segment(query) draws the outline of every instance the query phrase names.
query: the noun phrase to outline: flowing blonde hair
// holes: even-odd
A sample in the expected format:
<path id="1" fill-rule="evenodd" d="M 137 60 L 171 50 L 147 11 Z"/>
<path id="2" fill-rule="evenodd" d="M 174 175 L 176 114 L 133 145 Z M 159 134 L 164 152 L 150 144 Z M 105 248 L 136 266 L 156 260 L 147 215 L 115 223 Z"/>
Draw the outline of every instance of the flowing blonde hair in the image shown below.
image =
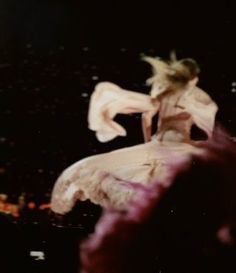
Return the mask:
<path id="1" fill-rule="evenodd" d="M 153 76 L 147 80 L 147 84 L 152 86 L 151 95 L 152 97 L 156 97 L 166 91 L 174 91 L 184 87 L 192 80 L 197 77 L 200 71 L 199 67 L 195 60 L 189 58 L 177 60 L 175 52 L 171 52 L 169 61 L 164 61 L 159 58 L 147 57 L 142 58 L 151 65 L 153 69 Z"/>

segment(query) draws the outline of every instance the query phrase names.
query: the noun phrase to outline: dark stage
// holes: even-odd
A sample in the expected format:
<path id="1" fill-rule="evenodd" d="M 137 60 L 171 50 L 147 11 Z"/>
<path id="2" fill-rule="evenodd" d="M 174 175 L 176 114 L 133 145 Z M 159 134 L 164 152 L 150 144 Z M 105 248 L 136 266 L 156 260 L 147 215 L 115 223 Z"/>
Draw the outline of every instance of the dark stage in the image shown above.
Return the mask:
<path id="1" fill-rule="evenodd" d="M 168 60 L 170 50 L 175 50 L 179 58 L 191 57 L 197 60 L 201 69 L 199 86 L 210 94 L 220 107 L 216 119 L 232 136 L 236 136 L 236 82 L 235 65 L 236 61 L 235 16 L 233 1 L 225 1 L 221 3 L 213 3 L 208 7 L 197 2 L 171 1 L 144 1 L 138 2 L 107 1 L 17 0 L 1 0 L 0 5 L 0 139 L 1 154 L 0 175 L 0 193 L 6 193 L 12 203 L 17 203 L 20 195 L 25 195 L 27 202 L 33 201 L 38 206 L 49 201 L 52 188 L 58 175 L 69 165 L 87 156 L 141 143 L 142 137 L 139 115 L 127 116 L 118 116 L 117 120 L 127 128 L 128 136 L 124 138 L 118 138 L 106 144 L 99 143 L 96 139 L 94 133 L 87 128 L 87 114 L 89 98 L 97 81 L 111 81 L 127 89 L 148 93 L 149 87 L 144 83 L 151 74 L 150 67 L 140 59 L 145 55 L 158 56 Z M 56 219 L 48 212 L 30 216 L 26 212 L 25 219 L 16 219 L 19 240 L 24 240 L 27 266 L 24 272 L 76 273 L 78 241 L 89 234 L 101 210 L 87 203 L 82 205 L 83 209 L 64 220 Z M 28 256 L 30 250 L 40 250 L 45 252 L 45 261 L 31 260 Z M 70 272 L 65 266 L 68 262 L 71 266 Z"/>

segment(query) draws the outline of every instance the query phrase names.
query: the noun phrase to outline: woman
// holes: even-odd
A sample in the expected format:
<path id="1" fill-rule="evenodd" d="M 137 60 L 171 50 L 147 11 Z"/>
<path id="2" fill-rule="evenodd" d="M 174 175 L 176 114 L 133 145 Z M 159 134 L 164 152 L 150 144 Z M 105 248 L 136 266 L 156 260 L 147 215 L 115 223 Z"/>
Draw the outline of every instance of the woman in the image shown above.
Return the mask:
<path id="1" fill-rule="evenodd" d="M 99 141 L 106 142 L 118 136 L 127 136 L 124 128 L 113 120 L 116 114 L 142 113 L 142 126 L 145 143 L 99 155 L 89 157 L 77 162 L 64 171 L 57 181 L 52 194 L 52 208 L 56 213 L 64 214 L 72 208 L 76 200 L 89 200 L 104 207 L 124 208 L 129 200 L 135 195 L 133 187 L 129 187 L 130 183 L 136 183 L 149 184 L 156 181 L 167 186 L 171 178 L 168 170 L 174 161 L 188 160 L 190 155 L 203 152 L 190 137 L 191 126 L 194 124 L 205 132 L 209 138 L 212 134 L 217 106 L 205 92 L 196 86 L 198 79 L 199 68 L 194 60 L 190 59 L 177 60 L 172 54 L 170 63 L 149 57 L 145 59 L 153 66 L 154 76 L 147 82 L 152 85 L 150 96 L 131 91 L 125 90 L 114 84 L 107 82 L 99 83 L 91 97 L 88 116 L 89 128 L 95 132 Z M 159 112 L 159 119 L 156 134 L 151 138 L 152 117 Z"/>

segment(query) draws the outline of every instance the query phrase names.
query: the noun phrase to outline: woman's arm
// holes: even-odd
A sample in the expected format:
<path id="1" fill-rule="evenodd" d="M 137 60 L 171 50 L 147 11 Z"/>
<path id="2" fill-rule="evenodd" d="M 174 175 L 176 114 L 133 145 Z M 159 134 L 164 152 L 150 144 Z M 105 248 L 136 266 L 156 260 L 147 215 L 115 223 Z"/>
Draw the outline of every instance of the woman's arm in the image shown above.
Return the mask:
<path id="1" fill-rule="evenodd" d="M 151 135 L 152 125 L 149 120 L 149 119 L 146 114 L 147 113 L 143 113 L 142 116 L 142 128 L 144 140 L 145 143 L 150 141 L 151 139 Z"/>
<path id="2" fill-rule="evenodd" d="M 144 142 L 149 142 L 151 140 L 152 132 L 152 119 L 154 115 L 158 112 L 159 108 L 159 102 L 157 101 L 155 101 L 154 104 L 157 107 L 154 110 L 145 112 L 142 115 L 142 128 L 144 140 Z"/>

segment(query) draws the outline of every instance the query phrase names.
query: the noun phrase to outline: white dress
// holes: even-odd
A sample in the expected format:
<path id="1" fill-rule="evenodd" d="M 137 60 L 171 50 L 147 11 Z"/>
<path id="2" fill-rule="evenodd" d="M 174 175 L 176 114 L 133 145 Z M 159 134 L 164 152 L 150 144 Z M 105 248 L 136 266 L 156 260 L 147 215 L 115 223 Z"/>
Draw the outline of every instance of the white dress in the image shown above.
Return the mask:
<path id="1" fill-rule="evenodd" d="M 150 124 L 153 116 L 158 112 L 159 114 L 158 129 L 150 142 L 86 158 L 77 162 L 65 170 L 61 175 L 56 182 L 53 190 L 51 203 L 53 212 L 63 214 L 69 211 L 73 206 L 77 200 L 89 200 L 104 207 L 111 207 L 119 209 L 124 208 L 127 203 L 135 194 L 134 190 L 128 185 L 131 183 L 141 183 L 147 185 L 150 183 L 157 182 L 167 185 L 169 180 L 168 175 L 171 173 L 167 170 L 172 167 L 177 161 L 188 160 L 191 155 L 195 153 L 201 153 L 204 151 L 191 144 L 190 134 L 191 126 L 194 124 L 204 131 L 210 138 L 214 127 L 215 115 L 217 111 L 217 106 L 205 92 L 196 86 L 189 86 L 182 90 L 166 93 L 158 100 L 153 100 L 149 95 L 141 94 L 136 92 L 125 90 L 114 84 L 108 82 L 104 82 L 97 85 L 91 97 L 88 118 L 89 128 L 96 132 L 96 136 L 100 142 L 106 142 L 113 139 L 118 136 L 126 136 L 126 130 L 112 119 L 118 114 L 143 113 Z"/>

